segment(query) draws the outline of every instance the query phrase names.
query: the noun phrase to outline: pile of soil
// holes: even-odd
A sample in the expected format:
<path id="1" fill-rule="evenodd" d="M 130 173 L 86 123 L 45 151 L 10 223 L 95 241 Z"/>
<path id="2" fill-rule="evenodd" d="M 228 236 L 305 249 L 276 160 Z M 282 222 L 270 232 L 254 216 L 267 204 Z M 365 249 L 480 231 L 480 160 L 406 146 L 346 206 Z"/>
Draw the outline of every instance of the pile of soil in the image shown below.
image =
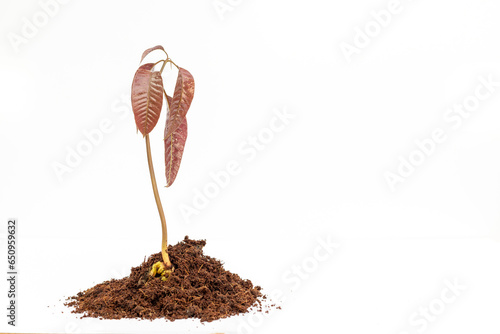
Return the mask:
<path id="1" fill-rule="evenodd" d="M 261 293 L 259 285 L 254 287 L 251 281 L 242 279 L 238 275 L 225 270 L 222 263 L 218 260 L 203 254 L 203 248 L 206 244 L 206 240 L 191 240 L 186 236 L 184 240 L 173 246 L 169 246 L 168 253 L 175 270 L 165 282 L 158 277 L 152 277 L 148 275 L 149 271 L 154 263 L 162 260 L 161 253 L 153 254 L 138 267 L 132 267 L 130 275 L 122 279 L 106 281 L 67 299 L 66 305 L 74 308 L 71 313 L 83 313 L 82 317 L 94 317 L 108 319 L 137 318 L 150 320 L 160 318 L 171 320 L 191 318 L 197 318 L 208 322 L 248 312 L 251 307 L 257 311 L 262 311 L 261 300 L 267 298 Z"/>

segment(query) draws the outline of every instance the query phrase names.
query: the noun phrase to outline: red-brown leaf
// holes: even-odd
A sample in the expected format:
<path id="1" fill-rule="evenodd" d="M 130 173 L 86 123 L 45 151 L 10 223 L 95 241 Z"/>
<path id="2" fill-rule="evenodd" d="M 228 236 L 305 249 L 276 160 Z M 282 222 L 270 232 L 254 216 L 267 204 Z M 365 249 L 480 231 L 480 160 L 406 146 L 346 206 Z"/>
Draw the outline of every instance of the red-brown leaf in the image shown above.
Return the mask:
<path id="1" fill-rule="evenodd" d="M 167 101 L 167 108 L 168 112 L 169 114 L 170 113 L 170 109 L 172 104 L 172 97 L 165 94 Z M 167 121 L 169 117 L 168 118 L 168 114 L 167 115 Z"/>
<path id="2" fill-rule="evenodd" d="M 141 58 L 141 63 L 147 55 L 153 51 L 160 49 L 161 50 L 165 52 L 166 53 L 164 49 L 161 45 L 156 45 L 158 46 L 155 46 L 144 51 Z"/>
<path id="3" fill-rule="evenodd" d="M 188 71 L 180 67 L 179 70 L 177 80 L 167 121 L 165 132 L 165 139 L 173 133 L 180 126 L 184 119 L 191 104 L 194 94 L 194 90 L 195 86 L 193 77 Z"/>
<path id="4" fill-rule="evenodd" d="M 158 121 L 161 111 L 163 99 L 163 84 L 161 74 L 157 71 L 151 71 L 154 65 L 155 64 L 149 63 L 139 67 L 133 79 L 131 101 L 137 127 L 140 132 L 145 135 L 152 131 Z"/>
<path id="5" fill-rule="evenodd" d="M 185 117 L 181 123 L 173 133 L 166 137 L 165 141 L 165 155 L 166 177 L 167 183 L 166 187 L 169 187 L 174 182 L 176 177 L 179 170 L 180 165 L 187 137 L 187 121 Z M 168 127 L 168 119 L 167 123 L 166 130 Z"/>

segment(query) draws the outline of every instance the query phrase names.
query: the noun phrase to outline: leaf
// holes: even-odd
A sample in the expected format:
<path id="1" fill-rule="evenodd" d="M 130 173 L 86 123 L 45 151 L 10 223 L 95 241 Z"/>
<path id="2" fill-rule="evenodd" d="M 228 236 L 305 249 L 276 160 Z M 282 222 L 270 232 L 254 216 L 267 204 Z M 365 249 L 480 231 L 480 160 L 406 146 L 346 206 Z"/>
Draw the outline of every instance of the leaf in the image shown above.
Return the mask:
<path id="1" fill-rule="evenodd" d="M 194 87 L 195 89 L 194 79 L 188 71 L 180 67 L 179 70 L 176 84 L 167 120 L 164 139 L 171 135 L 180 125 L 183 121 L 191 104 L 194 94 Z"/>
<path id="2" fill-rule="evenodd" d="M 163 100 L 163 84 L 160 72 L 151 70 L 155 64 L 148 63 L 139 67 L 133 79 L 131 101 L 136 123 L 138 129 L 144 136 L 153 130 L 158 121 L 161 111 Z"/>
<path id="3" fill-rule="evenodd" d="M 165 94 L 167 101 L 167 108 L 169 114 L 170 112 L 170 107 L 172 104 L 172 97 L 169 96 Z M 168 118 L 168 113 L 167 116 L 167 121 L 169 117 Z"/>
<path id="4" fill-rule="evenodd" d="M 160 49 L 161 50 L 166 53 L 166 52 L 162 46 L 161 45 L 157 45 L 144 51 L 141 58 L 141 63 L 147 55 L 153 51 Z"/>
<path id="5" fill-rule="evenodd" d="M 174 182 L 180 167 L 180 165 L 187 137 L 187 121 L 185 117 L 180 125 L 177 128 L 177 129 L 164 140 L 165 146 L 165 155 L 166 177 L 167 183 L 166 187 L 169 187 Z M 168 119 L 167 123 L 166 130 L 168 127 Z"/>

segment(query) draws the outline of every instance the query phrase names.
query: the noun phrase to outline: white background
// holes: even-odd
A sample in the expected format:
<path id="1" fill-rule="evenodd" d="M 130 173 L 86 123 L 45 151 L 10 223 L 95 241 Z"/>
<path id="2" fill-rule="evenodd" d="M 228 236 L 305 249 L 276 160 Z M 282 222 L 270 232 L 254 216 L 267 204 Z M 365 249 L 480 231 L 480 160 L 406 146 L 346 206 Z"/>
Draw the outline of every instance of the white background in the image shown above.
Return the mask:
<path id="1" fill-rule="evenodd" d="M 482 77 L 500 82 L 500 2 L 491 0 L 399 1 L 398 10 L 381 26 L 372 15 L 392 7 L 391 1 L 211 1 L 66 1 L 44 22 L 43 6 L 37 1 L 2 0 L 0 7 L 1 32 L 0 129 L 0 214 L 4 241 L 8 217 L 19 218 L 18 328 L 8 327 L 6 317 L 0 314 L 0 331 L 84 332 L 301 333 L 498 333 L 499 300 L 500 216 L 500 87 L 496 87 L 461 123 L 445 118 L 449 108 L 472 100 Z M 130 84 L 143 50 L 161 43 L 175 62 L 189 70 L 196 80 L 196 93 L 188 116 L 189 134 L 180 171 L 172 188 L 164 188 L 162 140 L 165 112 L 151 135 L 155 168 L 168 223 L 170 244 L 186 236 L 208 239 L 205 253 L 225 261 L 226 268 L 264 287 L 264 292 L 281 291 L 281 310 L 263 316 L 241 316 L 202 325 L 197 321 L 155 321 L 79 319 L 62 306 L 63 299 L 106 279 L 123 277 L 147 255 L 160 251 L 160 224 L 149 181 L 144 140 L 136 132 L 129 101 Z M 241 171 L 188 220 L 181 213 L 211 181 L 210 172 L 221 172 L 234 159 Z M 401 159 L 420 156 L 416 142 L 428 139 L 437 128 L 447 135 L 393 190 L 385 178 L 388 172 L 397 173 Z M 66 163 L 69 152 L 88 142 L 84 133 L 96 130 L 104 119 L 112 127 L 72 169 L 58 177 L 53 165 Z M 287 124 L 268 136 L 277 109 L 294 115 Z M 241 147 L 249 149 L 249 137 L 260 136 L 268 140 L 255 155 L 242 154 Z M 331 254 L 314 257 L 315 251 L 328 237 L 341 245 Z M 462 288 L 456 296 L 443 302 L 442 293 L 450 297 L 446 282 L 457 282 Z M 168 69 L 164 76 L 168 91 L 172 91 L 176 73 Z M 3 278 L 0 285 L 0 309 L 5 309 L 7 286 Z M 26 21 L 39 24 L 38 30 L 24 37 Z M 6 248 L 3 240 L 0 253 L 1 268 L 6 268 Z M 341 50 L 348 44 L 358 49 L 349 57 Z M 25 39 L 18 46 L 10 42 L 14 35 Z M 359 30 L 372 29 L 363 43 Z M 155 51 L 148 59 L 158 61 L 163 53 Z M 309 273 L 300 276 L 290 271 L 294 267 Z M 429 310 L 428 319 L 420 313 Z"/>

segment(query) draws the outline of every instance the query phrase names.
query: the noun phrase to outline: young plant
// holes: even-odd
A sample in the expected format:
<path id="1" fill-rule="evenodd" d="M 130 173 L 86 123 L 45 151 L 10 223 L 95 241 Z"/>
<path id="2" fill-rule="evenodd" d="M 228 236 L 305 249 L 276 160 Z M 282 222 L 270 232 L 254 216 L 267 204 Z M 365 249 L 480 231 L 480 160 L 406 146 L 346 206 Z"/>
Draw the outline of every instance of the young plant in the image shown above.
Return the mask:
<path id="1" fill-rule="evenodd" d="M 148 164 L 153 191 L 160 217 L 162 229 L 162 243 L 161 248 L 162 260 L 154 264 L 150 272 L 151 276 L 160 275 L 164 281 L 174 269 L 170 261 L 167 250 L 167 229 L 165 217 L 158 190 L 152 161 L 149 134 L 157 124 L 162 108 L 164 95 L 167 101 L 167 118 L 164 132 L 166 188 L 173 184 L 179 169 L 187 136 L 187 124 L 186 115 L 194 95 L 194 79 L 188 71 L 176 65 L 170 58 L 162 46 L 158 45 L 144 51 L 140 62 L 151 52 L 155 50 L 161 50 L 165 53 L 166 58 L 155 63 L 147 63 L 140 66 L 135 74 L 132 85 L 131 102 L 137 128 L 145 138 Z M 163 86 L 162 74 L 168 62 L 171 69 L 173 64 L 178 70 L 178 74 L 173 96 L 167 95 Z M 160 70 L 156 72 L 155 67 L 161 64 Z"/>

